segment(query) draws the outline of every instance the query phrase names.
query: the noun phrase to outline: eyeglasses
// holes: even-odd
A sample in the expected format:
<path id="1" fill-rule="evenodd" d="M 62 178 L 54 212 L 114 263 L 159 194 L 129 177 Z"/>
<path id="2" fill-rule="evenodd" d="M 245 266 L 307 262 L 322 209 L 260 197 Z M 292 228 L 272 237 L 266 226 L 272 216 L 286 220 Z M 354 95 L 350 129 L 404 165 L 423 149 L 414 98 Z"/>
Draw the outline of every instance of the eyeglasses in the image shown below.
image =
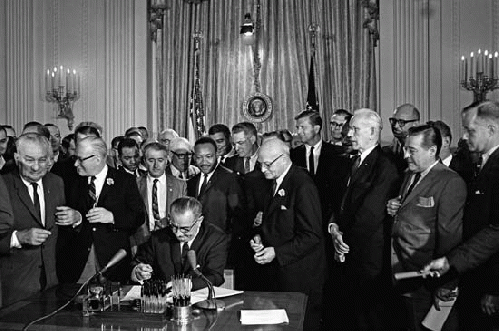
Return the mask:
<path id="1" fill-rule="evenodd" d="M 282 154 L 277 157 L 271 162 L 263 162 L 261 163 L 262 167 L 264 167 L 268 169 L 280 158 L 285 154 Z"/>
<path id="2" fill-rule="evenodd" d="M 331 120 L 330 125 L 333 127 L 341 127 L 346 123 L 340 123 L 332 121 Z"/>
<path id="3" fill-rule="evenodd" d="M 175 233 L 180 230 L 181 233 L 185 234 L 189 233 L 198 222 L 200 218 L 198 217 L 194 223 L 190 226 L 186 227 L 180 227 L 171 221 L 171 219 L 169 219 L 167 225 L 169 226 L 173 233 Z"/>
<path id="4" fill-rule="evenodd" d="M 407 120 L 393 118 L 389 118 L 389 119 L 391 126 L 395 126 L 397 124 L 401 127 L 403 127 L 408 123 L 419 121 L 417 120 L 419 119 Z"/>
<path id="5" fill-rule="evenodd" d="M 80 164 L 89 159 L 95 156 L 96 155 L 90 155 L 84 158 L 76 157 L 76 162 L 77 160 Z"/>
<path id="6" fill-rule="evenodd" d="M 172 151 L 172 153 L 180 159 L 185 159 L 192 156 L 192 153 L 177 153 Z"/>

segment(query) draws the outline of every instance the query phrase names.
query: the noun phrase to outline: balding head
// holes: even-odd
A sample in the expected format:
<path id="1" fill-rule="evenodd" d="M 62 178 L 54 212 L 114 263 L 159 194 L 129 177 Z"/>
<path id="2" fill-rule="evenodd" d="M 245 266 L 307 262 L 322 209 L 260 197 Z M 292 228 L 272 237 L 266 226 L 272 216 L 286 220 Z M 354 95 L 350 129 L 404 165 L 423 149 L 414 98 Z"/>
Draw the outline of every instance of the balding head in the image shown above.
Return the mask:
<path id="1" fill-rule="evenodd" d="M 107 159 L 107 148 L 106 144 L 103 139 L 99 137 L 90 136 L 77 141 L 76 151 L 77 159 L 75 165 L 77 168 L 79 175 L 84 176 L 93 176 L 98 174 L 105 167 Z"/>
<path id="2" fill-rule="evenodd" d="M 403 144 L 408 134 L 409 128 L 414 126 L 419 125 L 420 118 L 420 114 L 418 109 L 414 105 L 406 103 L 397 107 L 394 112 L 394 116 L 389 119 L 394 137 L 398 139 Z"/>
<path id="3" fill-rule="evenodd" d="M 262 166 L 262 171 L 267 179 L 275 179 L 282 175 L 287 168 L 291 165 L 290 152 L 289 146 L 283 141 L 279 139 L 270 139 L 264 141 L 258 151 L 258 160 Z"/>

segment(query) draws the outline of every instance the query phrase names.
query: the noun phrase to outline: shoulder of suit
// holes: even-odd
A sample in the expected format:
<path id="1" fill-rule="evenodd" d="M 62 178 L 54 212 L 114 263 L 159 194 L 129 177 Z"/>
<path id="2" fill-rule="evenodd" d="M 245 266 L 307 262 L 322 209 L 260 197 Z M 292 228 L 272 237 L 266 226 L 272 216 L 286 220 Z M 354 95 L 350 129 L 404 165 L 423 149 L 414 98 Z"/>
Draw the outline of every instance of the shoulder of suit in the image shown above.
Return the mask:
<path id="1" fill-rule="evenodd" d="M 226 233 L 219 227 L 211 223 L 207 220 L 205 219 L 203 222 L 204 226 L 204 230 L 205 236 L 214 237 L 212 238 L 222 237 L 226 238 Z"/>
<path id="2" fill-rule="evenodd" d="M 226 173 L 234 173 L 234 171 L 221 164 L 218 164 L 217 169 L 219 172 Z"/>

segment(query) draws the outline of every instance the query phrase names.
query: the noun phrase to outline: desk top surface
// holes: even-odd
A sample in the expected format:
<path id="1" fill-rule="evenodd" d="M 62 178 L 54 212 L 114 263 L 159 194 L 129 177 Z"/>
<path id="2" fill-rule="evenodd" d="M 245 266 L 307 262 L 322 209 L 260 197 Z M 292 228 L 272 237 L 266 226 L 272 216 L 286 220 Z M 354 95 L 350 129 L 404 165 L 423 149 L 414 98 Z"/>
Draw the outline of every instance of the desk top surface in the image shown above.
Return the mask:
<path id="1" fill-rule="evenodd" d="M 125 313 L 121 316 L 119 312 L 113 315 L 83 317 L 81 311 L 76 309 L 76 305 L 71 305 L 51 318 L 31 326 L 28 330 L 145 330 L 237 330 L 301 330 L 306 306 L 306 297 L 303 293 L 291 292 L 246 292 L 233 296 L 220 299 L 225 302 L 226 310 L 219 312 L 201 311 L 188 325 L 176 325 L 175 322 L 154 320 L 143 317 L 140 313 Z M 66 302 L 57 298 L 55 289 L 51 289 L 27 300 L 18 302 L 0 310 L 0 330 L 20 330 L 28 322 L 51 312 Z M 259 309 L 285 309 L 289 319 L 289 324 L 270 325 L 240 325 L 240 310 L 257 310 Z"/>

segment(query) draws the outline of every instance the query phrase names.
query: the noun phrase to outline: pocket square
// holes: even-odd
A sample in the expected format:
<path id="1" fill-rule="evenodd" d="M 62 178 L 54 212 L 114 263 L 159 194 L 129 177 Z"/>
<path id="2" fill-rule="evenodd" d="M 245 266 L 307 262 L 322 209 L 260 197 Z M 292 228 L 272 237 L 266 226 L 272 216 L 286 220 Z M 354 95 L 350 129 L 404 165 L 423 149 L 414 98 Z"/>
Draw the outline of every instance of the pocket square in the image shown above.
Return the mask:
<path id="1" fill-rule="evenodd" d="M 485 194 L 479 190 L 476 190 L 474 194 L 476 195 L 480 195 Z"/>
<path id="2" fill-rule="evenodd" d="M 280 209 L 283 210 L 287 210 L 286 206 L 282 205 L 281 205 Z"/>
<path id="3" fill-rule="evenodd" d="M 434 207 L 435 203 L 434 204 L 434 200 L 432 196 L 430 197 L 419 197 L 419 201 L 417 205 L 421 207 L 425 207 L 427 208 Z"/>

